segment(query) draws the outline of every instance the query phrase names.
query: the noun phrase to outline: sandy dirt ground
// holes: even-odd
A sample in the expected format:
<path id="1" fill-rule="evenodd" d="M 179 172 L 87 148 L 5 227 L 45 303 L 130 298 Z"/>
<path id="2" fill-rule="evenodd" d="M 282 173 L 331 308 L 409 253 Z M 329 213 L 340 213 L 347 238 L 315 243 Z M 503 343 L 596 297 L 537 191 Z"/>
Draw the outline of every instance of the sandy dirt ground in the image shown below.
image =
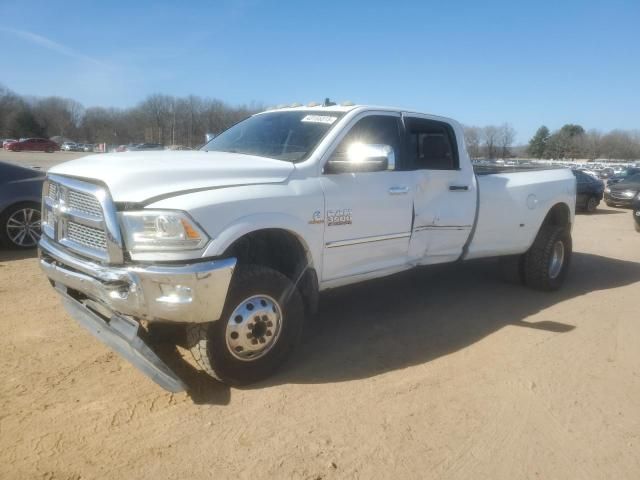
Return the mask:
<path id="1" fill-rule="evenodd" d="M 640 479 L 640 235 L 634 231 L 630 211 L 602 208 L 599 214 L 578 216 L 574 230 L 575 256 L 565 289 L 548 295 L 501 282 L 491 261 L 411 272 L 324 294 L 320 314 L 308 324 L 303 344 L 279 375 L 250 389 L 229 389 L 194 373 L 190 378 L 192 394 L 167 394 L 83 330 L 66 315 L 32 255 L 0 253 L 0 305 L 4 333 L 0 337 L 0 479 L 185 479 L 261 478 L 330 479 L 344 478 L 535 479 Z"/>

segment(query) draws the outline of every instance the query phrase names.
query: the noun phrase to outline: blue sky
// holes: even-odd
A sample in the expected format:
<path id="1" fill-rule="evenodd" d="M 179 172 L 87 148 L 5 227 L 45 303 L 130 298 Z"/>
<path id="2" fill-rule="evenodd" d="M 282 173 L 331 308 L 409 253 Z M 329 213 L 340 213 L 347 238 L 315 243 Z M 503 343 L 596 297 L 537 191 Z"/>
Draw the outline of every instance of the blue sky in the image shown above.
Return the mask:
<path id="1" fill-rule="evenodd" d="M 588 129 L 640 129 L 640 0 L 626 1 L 452 1 L 269 1 L 265 0 L 156 2 L 138 1 L 40 1 L 0 0 L 0 43 L 3 59 L 0 68 L 0 83 L 24 95 L 56 95 L 74 98 L 86 105 L 130 107 L 151 93 L 210 96 L 235 104 L 257 101 L 266 104 L 318 101 L 329 95 L 332 99 L 397 106 L 450 116 L 470 125 L 510 122 L 518 132 L 518 142 L 525 142 L 542 123 L 554 129 L 568 122 L 579 123 Z"/>

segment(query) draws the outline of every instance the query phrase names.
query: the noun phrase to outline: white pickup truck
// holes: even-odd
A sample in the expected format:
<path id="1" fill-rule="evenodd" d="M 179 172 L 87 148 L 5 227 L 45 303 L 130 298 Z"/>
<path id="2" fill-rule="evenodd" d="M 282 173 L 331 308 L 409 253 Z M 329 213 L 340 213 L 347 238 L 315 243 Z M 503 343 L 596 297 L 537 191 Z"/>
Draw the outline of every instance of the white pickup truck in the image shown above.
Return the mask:
<path id="1" fill-rule="evenodd" d="M 135 152 L 84 157 L 50 169 L 43 191 L 43 232 L 39 246 L 41 267 L 64 299 L 65 306 L 74 318 L 165 388 L 174 392 L 185 389 L 185 382 L 156 355 L 145 334 L 154 325 L 171 323 L 184 327 L 186 342 L 199 366 L 211 376 L 235 386 L 266 378 L 284 361 L 300 337 L 305 316 L 315 312 L 320 291 L 383 276 L 419 266 L 498 256 L 510 259 L 523 283 L 535 289 L 554 290 L 562 284 L 569 266 L 576 191 L 575 178 L 568 169 L 475 172 L 465 147 L 461 126 L 451 119 L 385 107 L 329 105 L 278 109 L 257 114 L 223 132 L 196 152 Z"/>

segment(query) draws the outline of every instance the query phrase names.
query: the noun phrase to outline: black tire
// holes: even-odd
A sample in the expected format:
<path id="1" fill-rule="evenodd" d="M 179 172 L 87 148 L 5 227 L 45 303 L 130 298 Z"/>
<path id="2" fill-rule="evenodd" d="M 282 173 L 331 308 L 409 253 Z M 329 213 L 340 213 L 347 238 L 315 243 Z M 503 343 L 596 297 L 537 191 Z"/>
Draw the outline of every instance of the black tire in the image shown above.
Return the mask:
<path id="1" fill-rule="evenodd" d="M 54 153 L 54 149 L 50 147 L 46 149 L 45 152 L 46 153 Z"/>
<path id="2" fill-rule="evenodd" d="M 13 240 L 10 231 L 9 220 L 16 214 L 22 210 L 29 209 L 38 215 L 32 219 L 39 222 L 41 218 L 40 205 L 32 202 L 22 202 L 17 204 L 12 205 L 0 214 L 0 246 L 7 248 L 22 250 L 29 250 L 37 247 L 37 241 L 34 243 L 31 242 L 36 236 L 39 240 L 40 232 L 39 226 L 37 229 L 37 235 L 30 235 L 24 239 L 29 240 L 29 244 L 20 244 Z"/>
<path id="3" fill-rule="evenodd" d="M 607 201 L 605 202 L 607 206 L 612 207 L 614 207 L 614 204 Z"/>
<path id="4" fill-rule="evenodd" d="M 586 203 L 585 208 L 588 213 L 594 213 L 596 210 L 599 203 L 599 199 L 596 197 L 589 197 Z"/>
<path id="5" fill-rule="evenodd" d="M 235 271 L 222 315 L 218 321 L 201 324 L 191 324 L 187 326 L 187 344 L 196 362 L 206 373 L 224 383 L 237 386 L 247 385 L 265 379 L 275 372 L 288 357 L 299 340 L 301 335 L 304 321 L 304 307 L 301 295 L 289 279 L 278 271 L 263 266 L 250 265 L 237 267 Z M 271 343 L 269 349 L 256 359 L 243 359 L 236 358 L 239 353 L 232 353 L 227 336 L 228 328 L 239 315 L 230 316 L 243 305 L 249 305 L 246 300 L 259 295 L 267 296 L 277 301 L 282 314 L 278 334 L 274 334 L 274 340 L 267 339 L 267 344 Z M 253 333 L 258 322 L 254 322 Z M 266 338 L 263 333 L 261 341 Z"/>
<path id="6" fill-rule="evenodd" d="M 538 233 L 531 248 L 524 254 L 523 269 L 525 284 L 531 288 L 544 291 L 553 291 L 561 287 L 566 277 L 570 264 L 572 249 L 572 242 L 570 230 L 564 227 L 549 225 L 543 225 Z M 562 257 L 558 267 L 558 262 L 553 263 L 555 248 L 562 248 Z M 556 247 L 559 242 L 562 246 Z"/>

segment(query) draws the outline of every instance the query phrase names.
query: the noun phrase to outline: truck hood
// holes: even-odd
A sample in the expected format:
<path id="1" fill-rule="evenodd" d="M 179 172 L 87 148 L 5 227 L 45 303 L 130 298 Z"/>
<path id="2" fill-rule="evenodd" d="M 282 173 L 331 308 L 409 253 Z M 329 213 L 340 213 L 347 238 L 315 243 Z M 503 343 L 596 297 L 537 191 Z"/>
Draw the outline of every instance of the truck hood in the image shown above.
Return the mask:
<path id="1" fill-rule="evenodd" d="M 292 163 L 262 157 L 222 152 L 186 151 L 160 151 L 158 152 L 132 152 L 92 155 L 58 165 L 49 170 L 50 173 L 103 182 L 109 189 L 114 201 L 141 203 L 157 197 L 176 195 L 192 191 L 251 184 L 280 183 L 286 181 L 295 167 Z"/>

